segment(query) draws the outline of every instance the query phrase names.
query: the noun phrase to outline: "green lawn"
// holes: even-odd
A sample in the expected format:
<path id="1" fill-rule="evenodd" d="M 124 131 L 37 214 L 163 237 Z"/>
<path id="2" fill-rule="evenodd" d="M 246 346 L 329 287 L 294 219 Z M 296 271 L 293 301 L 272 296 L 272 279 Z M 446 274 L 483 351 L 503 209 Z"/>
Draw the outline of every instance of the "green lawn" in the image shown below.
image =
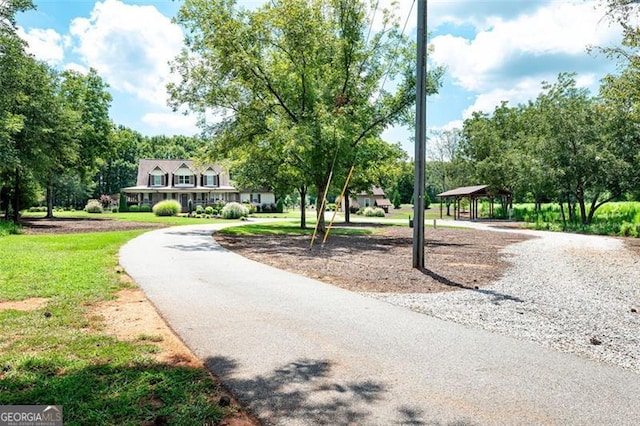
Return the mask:
<path id="1" fill-rule="evenodd" d="M 307 228 L 304 229 L 300 228 L 299 222 L 290 221 L 292 222 L 263 223 L 257 224 L 251 224 L 238 227 L 232 227 L 223 229 L 217 232 L 225 234 L 249 236 L 254 235 L 311 235 L 314 231 L 315 222 L 307 222 Z M 371 229 L 357 228 L 345 228 L 337 226 L 331 228 L 331 235 L 367 235 L 372 233 Z"/>
<path id="2" fill-rule="evenodd" d="M 106 218 L 125 221 L 152 223 L 165 223 L 169 225 L 183 225 L 207 223 L 234 222 L 222 219 L 211 219 L 179 216 L 169 217 L 159 217 L 150 212 L 135 212 L 113 213 L 88 213 L 84 211 L 63 211 L 59 212 L 54 212 L 54 217 L 61 218 Z M 255 213 L 250 217 L 261 218 L 300 218 L 300 212 L 295 210 L 283 213 Z M 46 213 L 38 212 L 28 212 L 24 211 L 21 216 L 28 218 L 43 218 Z"/>
<path id="3" fill-rule="evenodd" d="M 227 412 L 216 404 L 219 388 L 205 370 L 183 367 L 172 367 L 157 362 L 150 356 L 159 350 L 149 339 L 139 339 L 135 342 L 124 342 L 102 333 L 103 319 L 86 314 L 95 303 L 113 298 L 116 291 L 124 287 L 116 271 L 118 250 L 121 245 L 144 231 L 128 231 L 66 235 L 12 235 L 0 237 L 0 301 L 16 301 L 33 297 L 48 298 L 45 308 L 28 311 L 8 309 L 0 310 L 0 404 L 63 404 L 65 425 L 138 425 L 151 422 L 159 416 L 167 416 L 169 424 L 216 424 Z"/>

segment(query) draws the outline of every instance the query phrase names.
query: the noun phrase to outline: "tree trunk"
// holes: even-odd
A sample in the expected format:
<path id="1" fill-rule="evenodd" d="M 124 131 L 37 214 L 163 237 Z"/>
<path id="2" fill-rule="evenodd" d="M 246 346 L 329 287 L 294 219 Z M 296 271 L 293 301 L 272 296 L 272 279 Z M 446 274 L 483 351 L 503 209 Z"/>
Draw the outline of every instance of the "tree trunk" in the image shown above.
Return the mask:
<path id="1" fill-rule="evenodd" d="M 592 200 L 589 211 L 587 219 L 587 224 L 591 224 L 593 220 L 594 214 L 596 210 L 599 206 L 597 203 L 600 195 L 601 194 L 596 194 Z"/>
<path id="2" fill-rule="evenodd" d="M 13 196 L 12 209 L 13 209 L 12 216 L 13 222 L 17 224 L 19 220 L 19 214 L 20 186 L 19 181 L 20 177 L 19 168 L 16 167 L 15 172 L 14 192 Z"/>
<path id="3" fill-rule="evenodd" d="M 343 201 L 345 212 L 345 223 L 350 223 L 350 202 L 349 191 L 346 191 L 344 197 Z"/>
<path id="4" fill-rule="evenodd" d="M 46 218 L 53 218 L 53 184 L 50 178 L 46 188 L 46 195 L 47 211 Z"/>
<path id="5" fill-rule="evenodd" d="M 576 196 L 580 209 L 580 216 L 582 226 L 587 224 L 587 216 L 586 207 L 584 199 L 584 195 L 583 191 L 580 187 L 577 192 Z"/>
<path id="6" fill-rule="evenodd" d="M 564 204 L 563 206 L 562 198 L 560 198 L 559 202 L 561 214 L 563 225 L 563 231 L 566 230 L 567 227 L 566 222 L 566 217 L 564 209 Z"/>
<path id="7" fill-rule="evenodd" d="M 303 186 L 299 188 L 298 189 L 300 196 L 301 201 L 300 204 L 301 214 L 300 221 L 301 225 L 301 229 L 305 229 L 306 227 L 306 186 Z"/>
<path id="8" fill-rule="evenodd" d="M 316 200 L 316 215 L 317 225 L 316 225 L 318 232 L 323 234 L 326 230 L 325 221 L 325 213 L 326 203 L 323 202 L 325 194 L 325 188 L 324 184 L 320 185 L 316 183 L 316 188 L 318 196 Z"/>

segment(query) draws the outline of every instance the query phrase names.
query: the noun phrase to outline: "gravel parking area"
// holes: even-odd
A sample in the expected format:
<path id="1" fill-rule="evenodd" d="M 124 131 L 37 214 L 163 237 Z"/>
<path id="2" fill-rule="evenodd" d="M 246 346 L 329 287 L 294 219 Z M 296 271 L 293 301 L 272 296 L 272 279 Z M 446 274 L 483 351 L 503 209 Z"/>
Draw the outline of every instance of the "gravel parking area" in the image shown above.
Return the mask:
<path id="1" fill-rule="evenodd" d="M 540 237 L 510 245 L 502 249 L 512 263 L 502 278 L 487 286 L 477 289 L 429 294 L 424 293 L 398 294 L 367 292 L 363 294 L 439 318 L 541 344 L 559 350 L 602 362 L 613 364 L 640 373 L 640 265 L 640 256 L 637 251 L 627 248 L 621 239 L 605 237 L 530 231 L 528 234 Z"/>

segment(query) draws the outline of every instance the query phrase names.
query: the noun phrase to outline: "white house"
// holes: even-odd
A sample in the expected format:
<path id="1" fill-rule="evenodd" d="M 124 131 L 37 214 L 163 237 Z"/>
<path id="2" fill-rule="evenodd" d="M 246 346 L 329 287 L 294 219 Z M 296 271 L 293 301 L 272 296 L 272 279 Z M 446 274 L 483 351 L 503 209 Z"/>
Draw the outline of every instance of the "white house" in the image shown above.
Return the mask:
<path id="1" fill-rule="evenodd" d="M 275 203 L 275 196 L 270 190 L 239 190 L 231 184 L 228 172 L 219 164 L 210 164 L 199 166 L 189 160 L 172 160 L 142 159 L 139 163 L 136 185 L 123 189 L 128 205 L 147 205 L 152 206 L 161 201 L 171 199 L 179 201 L 184 211 L 188 210 L 189 200 L 194 207 L 198 205 L 206 206 L 220 202 L 244 202 L 262 205 Z"/>

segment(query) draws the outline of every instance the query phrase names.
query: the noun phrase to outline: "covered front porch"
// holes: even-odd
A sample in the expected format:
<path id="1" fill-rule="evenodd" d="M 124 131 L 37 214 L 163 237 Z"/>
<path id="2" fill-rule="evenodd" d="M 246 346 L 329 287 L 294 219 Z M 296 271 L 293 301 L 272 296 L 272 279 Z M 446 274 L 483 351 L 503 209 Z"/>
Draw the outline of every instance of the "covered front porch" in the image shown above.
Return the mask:
<path id="1" fill-rule="evenodd" d="M 205 191 L 199 190 L 140 190 L 125 190 L 126 203 L 128 207 L 135 205 L 139 207 L 146 206 L 152 207 L 159 202 L 166 200 L 177 200 L 180 204 L 183 212 L 189 212 L 189 200 L 194 210 L 198 204 L 204 207 L 210 205 L 214 205 L 218 203 L 236 202 L 240 202 L 240 194 L 237 192 L 218 190 L 209 190 Z"/>

